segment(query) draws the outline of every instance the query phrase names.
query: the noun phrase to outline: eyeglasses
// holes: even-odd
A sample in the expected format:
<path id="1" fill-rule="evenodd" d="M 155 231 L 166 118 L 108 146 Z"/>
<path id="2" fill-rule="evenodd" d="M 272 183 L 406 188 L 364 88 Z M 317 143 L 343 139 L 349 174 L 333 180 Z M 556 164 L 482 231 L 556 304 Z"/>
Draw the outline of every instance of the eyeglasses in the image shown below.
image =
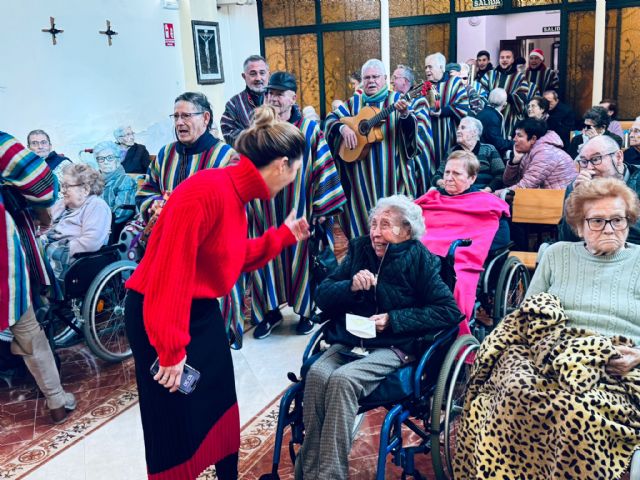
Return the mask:
<path id="1" fill-rule="evenodd" d="M 99 163 L 104 163 L 114 161 L 118 159 L 119 157 L 115 155 L 110 155 L 106 156 L 102 156 L 96 157 L 96 161 Z"/>
<path id="2" fill-rule="evenodd" d="M 29 144 L 31 146 L 37 147 L 38 146 L 46 146 L 50 144 L 51 143 L 47 140 L 44 140 L 40 141 L 30 141 Z"/>
<path id="3" fill-rule="evenodd" d="M 607 224 L 610 224 L 613 230 L 622 230 L 626 229 L 628 225 L 628 221 L 627 217 L 614 217 L 610 219 L 598 218 L 586 218 L 585 221 L 587 222 L 588 226 L 591 231 L 603 231 L 606 227 Z"/>
<path id="4" fill-rule="evenodd" d="M 200 115 L 206 113 L 202 111 L 200 112 L 186 113 L 182 113 L 172 114 L 168 116 L 174 121 L 181 119 L 186 121 L 193 117 L 193 116 L 198 115 Z"/>
<path id="5" fill-rule="evenodd" d="M 71 184 L 61 183 L 60 185 L 60 189 L 61 191 L 65 191 L 73 187 L 79 187 L 84 185 L 82 184 Z"/>
<path id="6" fill-rule="evenodd" d="M 364 76 L 362 79 L 363 81 L 376 80 L 380 79 L 383 76 L 379 74 L 380 75 L 376 75 Z"/>
<path id="7" fill-rule="evenodd" d="M 467 80 L 470 78 L 467 76 L 463 77 L 459 77 L 463 80 Z"/>
<path id="8" fill-rule="evenodd" d="M 629 133 L 638 134 L 640 134 L 640 128 L 631 128 L 629 131 Z"/>
<path id="9" fill-rule="evenodd" d="M 594 165 L 592 166 L 597 166 L 601 164 L 603 160 L 603 158 L 608 156 L 613 155 L 618 152 L 611 152 L 603 154 L 594 156 L 590 159 L 586 159 L 579 157 L 577 161 L 581 168 L 587 168 L 589 164 Z"/>

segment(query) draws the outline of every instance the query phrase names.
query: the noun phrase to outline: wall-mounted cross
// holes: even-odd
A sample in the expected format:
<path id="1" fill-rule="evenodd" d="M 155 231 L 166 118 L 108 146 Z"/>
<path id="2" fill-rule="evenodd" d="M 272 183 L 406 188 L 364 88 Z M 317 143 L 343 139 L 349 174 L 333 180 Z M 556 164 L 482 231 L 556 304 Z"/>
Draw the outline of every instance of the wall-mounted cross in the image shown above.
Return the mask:
<path id="1" fill-rule="evenodd" d="M 49 29 L 42 29 L 42 32 L 48 33 L 52 35 L 52 41 L 53 45 L 57 45 L 56 35 L 64 32 L 64 30 L 58 29 L 55 26 L 55 21 L 54 17 L 50 17 L 50 25 L 51 25 Z"/>
<path id="2" fill-rule="evenodd" d="M 100 34 L 103 34 L 108 36 L 108 43 L 110 47 L 112 44 L 112 36 L 119 34 L 111 28 L 111 24 L 109 20 L 106 20 L 107 29 L 104 31 L 99 31 Z"/>

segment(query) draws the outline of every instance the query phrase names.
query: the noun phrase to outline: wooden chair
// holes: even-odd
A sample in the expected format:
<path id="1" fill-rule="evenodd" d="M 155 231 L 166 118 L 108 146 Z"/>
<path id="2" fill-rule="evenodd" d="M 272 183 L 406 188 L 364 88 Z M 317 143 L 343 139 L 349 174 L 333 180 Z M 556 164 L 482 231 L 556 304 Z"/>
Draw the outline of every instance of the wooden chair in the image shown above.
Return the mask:
<path id="1" fill-rule="evenodd" d="M 562 218 L 565 190 L 533 189 L 515 189 L 512 207 L 512 223 L 519 223 L 545 225 L 557 225 Z M 521 260 L 529 269 L 535 269 L 537 256 L 537 252 L 516 251 L 512 251 L 509 256 L 514 256 Z"/>

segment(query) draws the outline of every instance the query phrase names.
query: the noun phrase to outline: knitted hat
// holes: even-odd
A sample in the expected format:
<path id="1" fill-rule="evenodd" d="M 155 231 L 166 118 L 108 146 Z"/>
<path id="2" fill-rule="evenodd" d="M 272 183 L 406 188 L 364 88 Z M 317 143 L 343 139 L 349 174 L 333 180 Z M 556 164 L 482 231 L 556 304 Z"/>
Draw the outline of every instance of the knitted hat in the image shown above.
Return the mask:
<path id="1" fill-rule="evenodd" d="M 461 68 L 459 64 L 457 63 L 448 63 L 447 65 L 446 63 L 445 70 L 447 72 L 453 71 L 460 72 L 461 70 Z"/>
<path id="2" fill-rule="evenodd" d="M 530 57 L 533 56 L 539 57 L 543 62 L 544 60 L 544 54 L 542 50 L 540 49 L 535 49 L 531 51 L 529 55 Z"/>

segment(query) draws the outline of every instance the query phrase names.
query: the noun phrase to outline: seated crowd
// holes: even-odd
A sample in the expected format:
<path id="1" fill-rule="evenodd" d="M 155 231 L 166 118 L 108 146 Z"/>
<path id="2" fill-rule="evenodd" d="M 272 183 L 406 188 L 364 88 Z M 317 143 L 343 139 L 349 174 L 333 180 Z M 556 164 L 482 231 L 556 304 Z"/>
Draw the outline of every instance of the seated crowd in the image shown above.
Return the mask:
<path id="1" fill-rule="evenodd" d="M 245 149 L 254 109 L 274 111 L 278 122 L 293 125 L 305 143 L 300 163 L 270 149 L 274 162 L 269 169 L 270 195 L 246 200 L 247 237 L 256 238 L 292 221 L 291 210 L 311 223 L 322 222 L 349 240 L 349 250 L 335 271 L 313 289 L 309 273 L 314 263 L 308 241 L 302 234 L 270 262 L 241 278 L 220 305 L 231 345 L 241 347 L 244 322 L 243 299 L 249 291 L 255 338 L 265 338 L 282 321 L 281 306 L 288 303 L 299 316 L 297 334 L 311 333 L 314 301 L 330 317 L 326 339 L 331 345 L 308 371 L 304 394 L 306 435 L 296 467 L 296 479 L 346 478 L 358 401 L 371 393 L 386 375 L 420 356 L 425 349 L 424 334 L 453 327 L 470 314 L 441 280 L 439 259 L 426 247 L 425 218 L 435 203 L 462 210 L 478 199 L 496 212 L 486 250 L 508 248 L 511 236 L 506 193 L 520 189 L 565 190 L 564 214 L 558 229 L 559 242 L 545 250 L 526 295 L 526 307 L 509 316 L 485 339 L 472 374 L 461 426 L 462 439 L 455 467 L 461 478 L 550 476 L 613 478 L 621 473 L 639 440 L 640 418 L 619 388 L 640 364 L 640 324 L 633 314 L 637 309 L 640 230 L 640 116 L 629 129 L 627 149 L 615 101 L 609 98 L 585 112 L 580 125 L 570 107 L 559 100 L 557 74 L 544 66 L 544 53 L 535 49 L 520 70 L 512 51 L 502 50 L 497 68 L 491 65 L 489 52 L 481 51 L 473 65 L 448 63 L 440 52 L 425 57 L 425 75 L 434 91 L 413 100 L 402 96 L 416 87 L 414 71 L 400 64 L 393 73 L 391 91 L 383 62 L 371 58 L 353 76 L 353 97 L 332 102 L 333 109 L 323 121 L 313 107 L 297 105 L 297 81 L 290 72 L 271 72 L 265 59 L 254 54 L 244 62 L 242 75 L 247 88 L 229 100 L 221 120 L 222 140 L 213 135 L 213 110 L 203 93 L 185 92 L 172 103 L 176 137 L 151 158 L 145 147 L 136 143 L 131 126 L 116 129 L 113 141 L 99 142 L 92 150 L 98 169 L 56 153 L 45 130 L 30 131 L 25 150 L 10 136 L 0 132 L 0 183 L 16 188 L 31 207 L 38 229 L 17 219 L 25 212 L 7 210 L 14 219 L 6 229 L 17 245 L 35 239 L 43 248 L 43 257 L 35 260 L 22 253 L 25 275 L 14 282 L 26 301 L 2 329 L 11 327 L 17 343 L 28 337 L 34 344 L 20 353 L 45 394 L 53 421 L 62 422 L 76 401 L 62 389 L 47 342 L 37 335 L 29 294 L 38 291 L 34 262 L 49 262 L 58 282 L 80 252 L 95 252 L 108 243 L 111 231 L 134 219 L 151 230 L 177 186 L 200 171 L 242 164 L 239 146 Z M 391 109 L 378 138 L 351 163 L 340 156 L 359 147 L 358 134 L 344 119 L 357 115 L 365 105 Z M 345 313 L 369 317 L 375 324 L 377 338 L 363 341 L 347 331 Z M 574 378 L 567 364 L 596 368 L 603 392 L 585 397 L 588 381 Z M 578 429 L 595 432 L 577 436 L 556 448 L 548 448 L 557 436 L 569 440 L 575 416 Z M 624 432 L 602 449 L 603 441 L 618 425 Z M 606 401 L 622 401 L 621 411 L 607 411 Z M 539 332 L 572 349 L 573 358 Z M 35 176 L 41 184 L 34 189 L 26 179 Z M 528 322 L 540 326 L 537 332 L 522 326 Z M 587 338 L 598 345 L 595 351 L 587 349 Z M 577 124 L 584 128 L 571 138 Z M 32 329 L 27 335 L 18 326 Z"/>

